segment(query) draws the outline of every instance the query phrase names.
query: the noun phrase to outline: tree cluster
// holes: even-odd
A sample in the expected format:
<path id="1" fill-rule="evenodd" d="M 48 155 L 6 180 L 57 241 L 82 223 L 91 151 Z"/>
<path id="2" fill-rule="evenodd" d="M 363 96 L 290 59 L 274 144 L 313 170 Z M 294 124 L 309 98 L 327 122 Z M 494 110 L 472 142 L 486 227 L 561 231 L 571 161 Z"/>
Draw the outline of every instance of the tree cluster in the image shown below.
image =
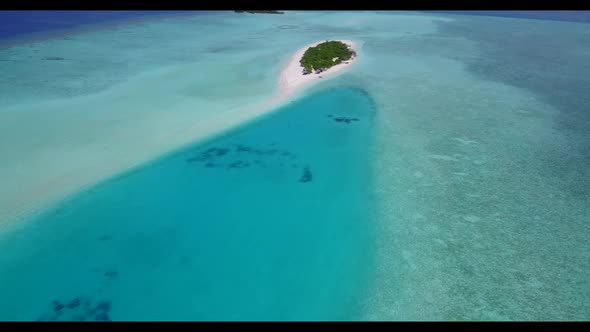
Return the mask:
<path id="1" fill-rule="evenodd" d="M 344 61 L 350 60 L 354 53 L 347 45 L 339 41 L 327 41 L 314 46 L 316 47 L 311 47 L 306 50 L 300 62 L 303 67 L 309 72 L 316 70 L 322 71 L 331 67 Z"/>

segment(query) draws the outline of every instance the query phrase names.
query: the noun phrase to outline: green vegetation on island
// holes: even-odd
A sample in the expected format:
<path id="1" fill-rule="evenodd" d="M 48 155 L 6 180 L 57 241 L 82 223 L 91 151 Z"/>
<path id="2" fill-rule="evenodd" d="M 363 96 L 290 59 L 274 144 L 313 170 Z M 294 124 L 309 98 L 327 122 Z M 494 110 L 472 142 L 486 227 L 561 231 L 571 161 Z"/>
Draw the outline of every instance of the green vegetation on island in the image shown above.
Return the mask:
<path id="1" fill-rule="evenodd" d="M 333 66 L 349 60 L 357 54 L 349 46 L 342 42 L 338 41 L 327 41 L 307 49 L 300 61 L 301 65 L 304 69 L 303 74 L 308 74 L 313 71 L 319 73 Z"/>
<path id="2" fill-rule="evenodd" d="M 233 12 L 240 13 L 261 14 L 283 14 L 285 13 L 280 11 L 274 10 L 253 10 L 247 11 L 249 10 L 236 10 Z"/>

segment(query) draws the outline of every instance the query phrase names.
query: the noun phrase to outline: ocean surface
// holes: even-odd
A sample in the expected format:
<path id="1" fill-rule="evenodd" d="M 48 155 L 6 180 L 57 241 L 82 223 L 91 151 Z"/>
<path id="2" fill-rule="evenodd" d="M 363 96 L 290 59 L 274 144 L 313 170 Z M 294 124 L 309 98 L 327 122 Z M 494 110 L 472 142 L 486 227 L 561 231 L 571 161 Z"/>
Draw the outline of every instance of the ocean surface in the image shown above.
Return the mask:
<path id="1" fill-rule="evenodd" d="M 0 12 L 0 38 L 13 38 L 32 33 L 47 32 L 55 30 L 66 30 L 88 25 L 119 22 L 131 19 L 144 18 L 148 18 L 156 16 L 180 14 L 187 12 L 175 11 L 86 11 L 79 10 L 63 11 L 56 10 L 54 11 L 47 10 L 6 10 Z M 197 14 L 200 12 L 189 12 L 193 14 Z"/>
<path id="2" fill-rule="evenodd" d="M 590 167 L 590 30 L 587 23 L 420 12 L 288 12 L 283 15 L 249 15 L 230 12 L 213 12 L 149 18 L 140 13 L 73 21 L 57 13 L 60 32 L 56 35 L 41 16 L 39 29 L 14 27 L 2 33 L 12 44 L 0 49 L 0 261 L 0 320 L 586 320 L 590 318 Z M 359 41 L 362 45 L 357 63 L 341 75 L 322 82 L 254 119 L 244 110 L 273 96 L 282 64 L 301 46 L 318 40 L 339 38 Z"/>
<path id="3" fill-rule="evenodd" d="M 372 268 L 373 227 L 370 173 L 367 149 L 374 110 L 369 97 L 363 91 L 338 87 L 292 104 L 269 118 L 203 145 L 192 146 L 101 184 L 59 205 L 19 232 L 2 239 L 0 265 L 2 269 L 0 319 L 37 320 L 212 320 L 343 320 L 361 317 L 358 305 L 367 289 Z M 347 123 L 339 118 L 357 119 Z"/>

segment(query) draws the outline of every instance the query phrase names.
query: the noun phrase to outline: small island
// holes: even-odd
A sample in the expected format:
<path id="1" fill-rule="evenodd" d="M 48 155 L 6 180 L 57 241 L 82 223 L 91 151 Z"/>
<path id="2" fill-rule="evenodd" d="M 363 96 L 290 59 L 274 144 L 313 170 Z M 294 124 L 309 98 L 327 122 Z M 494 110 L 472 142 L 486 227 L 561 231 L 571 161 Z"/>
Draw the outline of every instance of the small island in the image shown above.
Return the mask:
<path id="1" fill-rule="evenodd" d="M 350 60 L 357 55 L 355 51 L 348 45 L 340 41 L 326 41 L 307 49 L 301 58 L 300 63 L 303 68 L 303 75 L 307 75 L 313 71 L 318 74 L 326 70 L 331 67 Z"/>
<path id="2" fill-rule="evenodd" d="M 278 93 L 274 100 L 283 100 L 291 96 L 303 87 L 334 76 L 344 71 L 355 63 L 357 55 L 357 45 L 360 46 L 357 41 L 341 39 L 343 40 L 332 40 L 318 41 L 304 46 L 294 52 L 282 70 L 279 78 Z"/>
<path id="3" fill-rule="evenodd" d="M 234 12 L 239 13 L 261 14 L 283 14 L 285 13 L 280 11 L 274 10 L 234 10 Z"/>

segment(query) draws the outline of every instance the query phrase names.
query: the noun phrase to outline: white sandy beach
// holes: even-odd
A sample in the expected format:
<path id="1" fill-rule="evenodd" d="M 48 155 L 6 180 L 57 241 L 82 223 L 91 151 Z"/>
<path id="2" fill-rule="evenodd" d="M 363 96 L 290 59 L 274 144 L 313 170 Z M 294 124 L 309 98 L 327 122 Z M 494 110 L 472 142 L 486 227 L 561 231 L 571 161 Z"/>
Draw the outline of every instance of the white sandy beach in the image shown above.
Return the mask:
<path id="1" fill-rule="evenodd" d="M 37 122 L 31 124 L 37 133 L 34 139 L 39 141 L 30 143 L 37 150 L 30 150 L 25 159 L 16 155 L 7 159 L 6 165 L 0 165 L 0 177 L 5 179 L 0 202 L 0 227 L 7 227 L 14 220 L 19 220 L 53 205 L 82 190 L 183 146 L 208 139 L 271 112 L 297 97 L 304 89 L 335 76 L 351 66 L 356 60 L 334 66 L 320 74 L 303 75 L 299 61 L 306 49 L 324 41 L 320 41 L 305 46 L 294 52 L 281 71 L 275 93 L 272 97 L 264 101 L 243 106 L 236 105 L 226 110 L 190 121 L 196 115 L 186 115 L 203 106 L 188 102 L 175 103 L 175 112 L 163 117 L 159 111 L 139 118 L 127 109 L 166 108 L 167 104 L 173 103 L 173 95 L 163 94 L 161 85 L 149 83 L 167 78 L 175 73 L 153 73 L 134 78 L 120 87 L 100 94 L 23 106 L 38 112 L 43 109 L 45 114 L 69 109 L 82 125 L 75 128 L 70 125 L 66 132 L 55 133 L 45 128 L 50 124 Z M 94 114 L 90 116 L 74 112 L 78 109 L 83 109 L 88 105 L 109 105 L 110 115 Z M 346 40 L 341 40 L 358 52 L 357 43 Z M 79 131 L 90 125 L 97 129 Z M 146 94 L 154 97 L 144 101 Z M 153 105 L 154 100 L 158 100 L 158 105 Z M 131 132 L 128 126 L 135 126 Z"/>

